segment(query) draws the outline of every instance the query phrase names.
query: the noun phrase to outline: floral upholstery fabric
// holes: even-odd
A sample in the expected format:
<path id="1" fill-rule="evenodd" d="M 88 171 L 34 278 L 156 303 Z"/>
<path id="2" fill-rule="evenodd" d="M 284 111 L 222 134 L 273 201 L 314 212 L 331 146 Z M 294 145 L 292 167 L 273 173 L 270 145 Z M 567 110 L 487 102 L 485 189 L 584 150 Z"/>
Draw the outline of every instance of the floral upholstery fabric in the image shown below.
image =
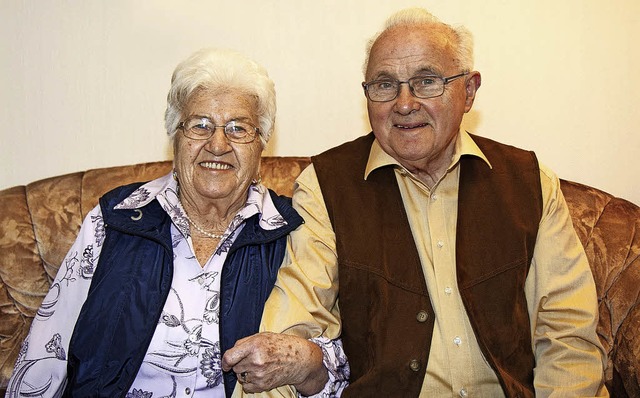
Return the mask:
<path id="1" fill-rule="evenodd" d="M 608 354 L 608 361 L 605 377 L 612 397 L 640 397 L 640 208 L 632 203 L 612 196 L 595 188 L 569 181 L 561 181 L 561 186 L 569 207 L 575 229 L 585 249 L 595 280 L 599 301 L 599 316 L 598 333 L 602 343 Z"/>
<path id="2" fill-rule="evenodd" d="M 84 217 L 97 203 L 99 197 L 114 187 L 136 181 L 148 181 L 167 173 L 173 165 L 169 161 L 96 169 L 46 179 L 0 191 L 0 392 L 3 396 L 22 341 L 26 337 L 32 320 L 61 262 L 74 240 Z M 562 189 L 568 202 L 575 228 L 588 256 L 597 286 L 600 305 L 599 335 L 609 354 L 606 376 L 607 384 L 613 397 L 640 397 L 640 215 L 640 207 L 592 187 L 568 181 L 562 181 Z M 301 157 L 263 157 L 261 171 L 263 183 L 280 194 L 292 195 L 294 178 L 309 164 L 309 159 Z"/>

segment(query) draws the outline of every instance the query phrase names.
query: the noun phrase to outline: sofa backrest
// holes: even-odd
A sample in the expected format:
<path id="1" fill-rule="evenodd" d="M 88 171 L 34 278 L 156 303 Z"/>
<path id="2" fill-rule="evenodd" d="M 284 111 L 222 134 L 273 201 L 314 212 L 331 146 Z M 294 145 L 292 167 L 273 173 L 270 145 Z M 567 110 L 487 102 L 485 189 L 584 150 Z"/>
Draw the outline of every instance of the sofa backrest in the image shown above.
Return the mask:
<path id="1" fill-rule="evenodd" d="M 0 393 L 4 394 L 16 358 L 36 312 L 66 253 L 74 241 L 84 217 L 97 203 L 99 197 L 116 186 L 138 181 L 147 181 L 168 173 L 173 165 L 169 161 L 96 169 L 54 177 L 0 191 Z M 577 233 L 586 250 L 598 289 L 600 319 L 598 329 L 599 336 L 609 355 L 605 378 L 613 396 L 640 396 L 640 283 L 640 208 L 629 202 L 588 186 L 563 180 L 561 186 L 567 201 Z M 295 177 L 311 162 L 305 157 L 263 157 L 261 169 L 262 181 L 279 194 L 292 195 Z"/>

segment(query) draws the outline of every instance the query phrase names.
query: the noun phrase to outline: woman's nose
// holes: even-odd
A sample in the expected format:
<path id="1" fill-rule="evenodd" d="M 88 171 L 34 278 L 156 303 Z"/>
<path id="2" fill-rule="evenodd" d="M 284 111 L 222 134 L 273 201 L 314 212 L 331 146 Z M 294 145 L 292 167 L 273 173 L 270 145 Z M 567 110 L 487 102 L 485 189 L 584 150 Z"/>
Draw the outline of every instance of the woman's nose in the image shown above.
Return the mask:
<path id="1" fill-rule="evenodd" d="M 214 131 L 212 135 L 207 142 L 207 146 L 211 152 L 215 154 L 219 154 L 224 153 L 231 149 L 230 141 L 228 140 L 224 131 L 225 127 L 223 126 L 215 126 Z"/>

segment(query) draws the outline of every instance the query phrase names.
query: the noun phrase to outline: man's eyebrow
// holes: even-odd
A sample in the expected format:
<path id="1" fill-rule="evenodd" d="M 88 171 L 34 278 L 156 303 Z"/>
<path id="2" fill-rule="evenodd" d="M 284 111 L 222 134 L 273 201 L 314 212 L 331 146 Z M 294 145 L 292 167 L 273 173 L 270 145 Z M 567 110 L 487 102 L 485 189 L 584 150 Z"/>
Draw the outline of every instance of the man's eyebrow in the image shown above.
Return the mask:
<path id="1" fill-rule="evenodd" d="M 383 72 L 379 72 L 369 81 L 384 80 L 397 80 L 397 78 L 393 77 L 390 73 L 382 71 Z"/>
<path id="2" fill-rule="evenodd" d="M 412 77 L 419 76 L 443 76 L 443 73 L 435 68 L 431 67 L 423 67 L 414 72 Z M 369 81 L 386 80 L 400 80 L 394 76 L 390 73 L 386 71 L 380 71 Z"/>
<path id="3" fill-rule="evenodd" d="M 438 76 L 442 76 L 442 72 L 438 71 L 433 68 L 429 67 L 424 67 L 415 72 L 414 76 L 415 75 L 427 75 Z"/>

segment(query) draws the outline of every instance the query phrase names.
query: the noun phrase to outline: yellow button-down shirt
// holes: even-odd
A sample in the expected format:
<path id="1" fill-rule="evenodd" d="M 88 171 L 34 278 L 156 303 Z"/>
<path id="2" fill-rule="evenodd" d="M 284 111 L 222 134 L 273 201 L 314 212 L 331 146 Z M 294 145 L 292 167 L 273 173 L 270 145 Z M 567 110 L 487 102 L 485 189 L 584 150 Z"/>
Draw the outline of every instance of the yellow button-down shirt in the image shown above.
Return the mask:
<path id="1" fill-rule="evenodd" d="M 531 324 L 532 348 L 536 357 L 535 380 L 536 396 L 545 397 L 560 393 L 566 396 L 596 397 L 609 396 L 603 385 L 604 352 L 595 331 L 598 319 L 597 299 L 594 281 L 583 249 L 575 233 L 557 176 L 542 165 L 540 175 L 543 198 L 543 211 L 532 262 L 525 286 L 525 292 Z M 374 169 L 391 164 L 395 167 L 396 176 L 418 252 L 435 314 L 435 324 L 426 375 L 420 396 L 504 397 L 496 375 L 483 356 L 464 308 L 457 284 L 455 254 L 460 156 L 467 154 L 480 157 L 490 166 L 490 162 L 467 133 L 461 132 L 457 140 L 455 154 L 445 175 L 430 189 L 382 150 L 376 140 L 372 147 L 363 179 Z M 274 290 L 265 307 L 262 330 L 293 333 L 309 338 L 322 335 L 331 338 L 339 337 L 341 326 L 338 291 L 338 271 L 335 238 L 314 169 L 312 164 L 297 179 L 293 200 L 294 208 L 305 218 L 305 224 L 290 235 L 287 253 Z"/>

